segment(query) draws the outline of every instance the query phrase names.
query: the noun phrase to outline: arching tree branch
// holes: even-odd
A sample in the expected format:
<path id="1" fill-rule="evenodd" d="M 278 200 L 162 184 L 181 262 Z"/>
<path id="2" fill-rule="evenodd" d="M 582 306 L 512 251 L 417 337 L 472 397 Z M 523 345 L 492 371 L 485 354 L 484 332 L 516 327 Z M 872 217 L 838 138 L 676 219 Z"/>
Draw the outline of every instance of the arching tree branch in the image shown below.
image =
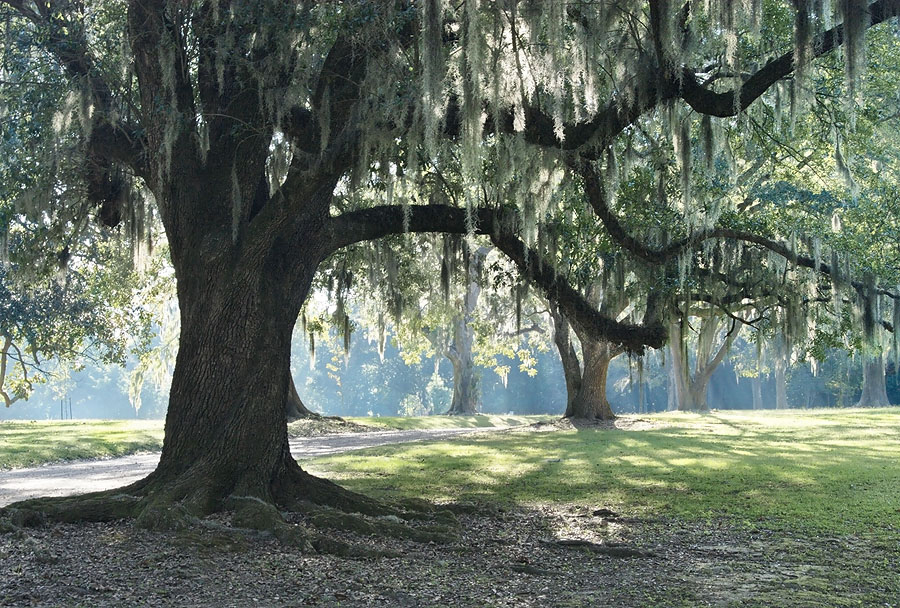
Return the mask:
<path id="1" fill-rule="evenodd" d="M 747 78 L 738 90 L 718 92 L 707 89 L 700 84 L 693 70 L 685 68 L 681 73 L 682 86 L 681 97 L 697 112 L 719 117 L 733 116 L 751 104 L 775 83 L 793 72 L 795 66 L 793 50 L 771 61 Z M 829 53 L 843 43 L 844 39 L 843 25 L 838 25 L 814 37 L 812 45 L 812 58 L 820 57 Z M 879 0 L 869 5 L 870 27 L 900 15 L 900 0 Z"/>
<path id="2" fill-rule="evenodd" d="M 599 312 L 557 272 L 556 268 L 523 242 L 518 236 L 519 216 L 514 209 L 481 208 L 473 209 L 474 233 L 489 236 L 493 244 L 513 261 L 524 276 L 540 288 L 557 304 L 571 322 L 596 339 L 620 344 L 630 351 L 642 352 L 645 346 L 659 348 L 665 342 L 665 330 L 653 318 L 649 324 L 639 325 L 621 323 Z M 347 213 L 331 218 L 326 228 L 329 245 L 326 249 L 329 253 L 351 244 L 406 232 L 435 232 L 464 234 L 468 232 L 465 209 L 443 205 L 412 205 L 405 210 L 399 206 L 380 206 Z"/>
<path id="3" fill-rule="evenodd" d="M 48 49 L 69 78 L 82 83 L 83 90 L 87 93 L 97 119 L 85 144 L 90 153 L 105 161 L 118 163 L 128 167 L 137 175 L 145 175 L 147 170 L 145 158 L 145 142 L 138 129 L 123 119 L 114 119 L 115 99 L 110 87 L 102 75 L 91 54 L 83 23 L 84 7 L 82 2 L 53 0 L 37 3 L 33 6 L 21 0 L 0 0 L 0 6 L 9 6 L 46 35 Z"/>
<path id="4" fill-rule="evenodd" d="M 646 55 L 645 60 L 650 67 L 643 74 L 637 75 L 636 93 L 627 100 L 617 98 L 612 100 L 589 121 L 584 123 L 568 123 L 563 126 L 564 137 L 562 141 L 556 138 L 553 118 L 534 106 L 525 108 L 525 128 L 522 135 L 528 143 L 570 151 L 578 151 L 583 158 L 596 158 L 617 136 L 646 112 L 669 100 L 681 98 L 698 113 L 721 117 L 733 116 L 749 106 L 776 82 L 792 73 L 795 67 L 793 51 L 788 51 L 747 77 L 739 89 L 719 92 L 706 88 L 698 79 L 696 70 L 687 66 L 660 77 L 661 68 L 651 68 L 656 61 L 652 55 Z M 844 39 L 843 26 L 839 25 L 814 37 L 811 58 L 817 58 L 827 54 L 842 44 Z M 869 28 L 900 15 L 900 0 L 879 0 L 869 5 Z M 496 116 L 489 116 L 485 128 L 486 133 L 495 130 L 507 133 L 515 133 L 513 112 L 507 110 Z M 446 123 L 449 134 L 458 133 L 461 124 L 458 104 L 451 103 Z M 650 2 L 655 13 L 660 3 Z"/>
<path id="5" fill-rule="evenodd" d="M 829 264 L 795 252 L 785 243 L 747 231 L 720 227 L 697 232 L 688 237 L 673 242 L 663 248 L 653 248 L 646 245 L 631 235 L 624 227 L 606 202 L 601 179 L 589 162 L 581 166 L 585 190 L 589 203 L 611 237 L 621 247 L 638 258 L 655 265 L 661 265 L 694 248 L 709 239 L 726 239 L 753 244 L 777 254 L 794 264 L 830 276 L 834 276 L 834 269 Z M 863 282 L 850 280 L 849 284 L 862 295 L 868 288 Z M 900 299 L 900 295 L 880 288 L 874 292 L 894 299 Z"/>

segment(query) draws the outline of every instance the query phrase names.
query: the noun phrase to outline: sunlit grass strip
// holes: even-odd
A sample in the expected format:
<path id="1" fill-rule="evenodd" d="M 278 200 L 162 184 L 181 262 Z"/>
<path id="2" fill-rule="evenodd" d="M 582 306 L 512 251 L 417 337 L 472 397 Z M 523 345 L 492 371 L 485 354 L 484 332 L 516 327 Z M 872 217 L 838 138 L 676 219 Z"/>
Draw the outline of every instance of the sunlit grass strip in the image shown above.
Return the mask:
<path id="1" fill-rule="evenodd" d="M 824 532 L 863 533 L 873 529 L 900 528 L 900 408 L 774 412 L 720 412 L 707 415 L 665 414 L 653 417 L 662 426 L 648 431 L 574 431 L 482 436 L 437 443 L 391 446 L 319 459 L 305 464 L 310 471 L 340 480 L 352 489 L 386 497 L 423 496 L 437 500 L 469 499 L 522 504 L 561 502 L 610 507 L 632 515 L 705 519 L 723 517 L 748 525 L 801 527 Z"/>
<path id="2" fill-rule="evenodd" d="M 159 450 L 162 444 L 163 432 L 163 421 L 159 420 L 141 421 L 0 421 L 0 469 L 5 469 L 32 466 L 54 461 L 119 456 L 146 450 Z"/>
<path id="3" fill-rule="evenodd" d="M 543 421 L 559 420 L 560 416 L 542 415 L 507 415 L 480 414 L 469 416 L 429 416 L 407 417 L 356 417 L 346 419 L 352 422 L 394 430 L 441 429 L 448 428 L 483 428 L 528 425 Z"/>

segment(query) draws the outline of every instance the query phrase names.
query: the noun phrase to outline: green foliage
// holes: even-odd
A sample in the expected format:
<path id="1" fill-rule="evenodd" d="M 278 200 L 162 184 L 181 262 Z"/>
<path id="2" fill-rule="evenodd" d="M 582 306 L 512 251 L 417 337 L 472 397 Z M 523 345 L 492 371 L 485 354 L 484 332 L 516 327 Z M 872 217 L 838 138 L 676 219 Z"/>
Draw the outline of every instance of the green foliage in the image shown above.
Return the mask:
<path id="1" fill-rule="evenodd" d="M 131 285 L 137 282 L 137 277 L 107 243 L 97 242 L 91 258 L 71 260 L 69 271 L 56 277 L 34 278 L 26 284 L 18 275 L 16 264 L 0 264 L 0 341 L 2 364 L 0 374 L 0 386 L 7 406 L 19 398 L 27 398 L 35 384 L 48 380 L 48 361 L 80 363 L 90 359 L 108 363 L 123 363 L 129 343 L 141 343 L 149 339 L 150 319 L 142 310 L 140 302 L 132 299 Z"/>

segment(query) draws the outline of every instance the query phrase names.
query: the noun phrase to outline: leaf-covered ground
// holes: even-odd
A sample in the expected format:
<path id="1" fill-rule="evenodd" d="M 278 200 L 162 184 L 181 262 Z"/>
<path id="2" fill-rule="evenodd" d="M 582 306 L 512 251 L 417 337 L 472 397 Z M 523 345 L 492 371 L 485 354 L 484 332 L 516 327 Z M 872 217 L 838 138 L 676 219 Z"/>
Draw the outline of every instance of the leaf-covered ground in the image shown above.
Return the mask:
<path id="1" fill-rule="evenodd" d="M 0 606 L 182 606 L 498 607 L 795 606 L 900 606 L 900 536 L 897 532 L 829 537 L 775 532 L 764 527 L 738 530 L 717 521 L 690 523 L 675 519 L 635 520 L 580 507 L 561 507 L 460 515 L 460 538 L 446 545 L 368 538 L 340 532 L 337 536 L 395 551 L 400 556 L 361 560 L 303 554 L 266 539 L 237 541 L 212 530 L 187 536 L 150 534 L 125 523 L 59 526 L 0 535 Z M 618 557 L 592 551 L 590 547 L 565 546 L 558 540 L 585 540 L 596 546 L 633 549 L 652 554 L 644 557 Z"/>

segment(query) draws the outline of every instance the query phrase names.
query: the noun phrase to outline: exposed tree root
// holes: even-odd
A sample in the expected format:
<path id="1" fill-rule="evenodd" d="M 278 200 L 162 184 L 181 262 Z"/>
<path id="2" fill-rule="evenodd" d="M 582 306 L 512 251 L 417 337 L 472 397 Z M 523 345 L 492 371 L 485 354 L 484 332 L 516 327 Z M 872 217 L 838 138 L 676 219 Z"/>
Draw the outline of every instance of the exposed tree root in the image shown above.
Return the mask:
<path id="1" fill-rule="evenodd" d="M 358 513 L 372 516 L 399 515 L 395 509 L 381 502 L 348 490 L 328 480 L 313 476 L 305 472 L 291 460 L 285 471 L 272 487 L 276 503 L 289 510 L 302 510 L 305 504 L 312 503 L 337 509 L 350 513 Z"/>
<path id="2" fill-rule="evenodd" d="M 366 517 L 329 509 L 322 509 L 310 515 L 310 523 L 319 528 L 329 528 L 346 531 L 350 531 L 369 536 L 385 536 L 425 543 L 431 542 L 442 544 L 451 542 L 456 538 L 451 527 L 444 524 L 432 524 L 426 527 L 417 527 L 404 524 L 402 520 L 395 516 L 386 516 L 378 518 Z"/>
<path id="3" fill-rule="evenodd" d="M 617 558 L 642 558 L 653 557 L 656 555 L 651 551 L 641 550 L 619 544 L 600 544 L 589 541 L 578 539 L 561 539 L 550 541 L 541 541 L 547 544 L 555 545 L 570 548 L 580 548 L 591 552 Z"/>
<path id="4" fill-rule="evenodd" d="M 390 505 L 350 491 L 331 482 L 308 474 L 291 460 L 275 483 L 259 491 L 237 494 L 237 488 L 246 488 L 247 484 L 239 484 L 226 498 L 215 499 L 217 486 L 213 483 L 196 483 L 199 478 L 184 474 L 173 481 L 163 482 L 157 473 L 125 488 L 71 497 L 35 499 L 19 502 L 0 509 L 0 533 L 50 523 L 99 522 L 132 518 L 138 527 L 174 534 L 184 542 L 212 534 L 222 543 L 239 546 L 255 538 L 274 538 L 283 544 L 304 551 L 336 554 L 344 557 L 369 558 L 394 554 L 390 552 L 373 548 L 366 543 L 353 544 L 316 531 L 318 529 L 339 530 L 362 536 L 399 538 L 422 542 L 448 543 L 455 539 L 455 529 L 458 523 L 454 514 L 424 501 L 409 501 L 396 505 Z M 221 518 L 210 520 L 207 516 L 219 513 L 230 514 L 230 525 L 222 525 Z"/>

